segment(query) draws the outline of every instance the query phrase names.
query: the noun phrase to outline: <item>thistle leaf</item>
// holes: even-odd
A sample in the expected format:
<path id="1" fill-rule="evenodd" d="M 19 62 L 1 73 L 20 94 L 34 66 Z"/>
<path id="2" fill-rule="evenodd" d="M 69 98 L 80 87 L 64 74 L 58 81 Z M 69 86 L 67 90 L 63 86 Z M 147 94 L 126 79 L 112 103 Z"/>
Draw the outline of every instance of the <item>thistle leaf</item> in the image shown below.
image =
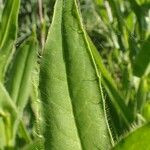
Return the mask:
<path id="1" fill-rule="evenodd" d="M 67 150 L 73 149 L 76 150 L 87 149 L 85 150 L 108 149 L 111 147 L 111 142 L 106 119 L 104 111 L 104 100 L 102 95 L 101 82 L 101 78 L 91 52 L 91 49 L 88 42 L 85 31 L 82 24 L 78 10 L 76 0 L 57 0 L 56 2 L 53 20 L 48 36 L 44 52 L 41 66 L 40 81 L 40 85 L 41 97 L 43 105 L 44 116 L 45 120 L 45 130 L 44 134 L 45 140 L 45 147 L 47 150 L 50 146 L 52 148 L 50 149 Z"/>

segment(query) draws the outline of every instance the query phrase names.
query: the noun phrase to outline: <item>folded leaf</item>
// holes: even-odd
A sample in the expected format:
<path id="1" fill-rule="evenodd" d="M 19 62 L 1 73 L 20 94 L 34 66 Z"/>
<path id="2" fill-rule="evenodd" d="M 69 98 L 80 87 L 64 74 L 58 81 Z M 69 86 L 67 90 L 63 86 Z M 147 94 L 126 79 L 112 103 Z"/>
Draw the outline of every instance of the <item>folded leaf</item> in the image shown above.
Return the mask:
<path id="1" fill-rule="evenodd" d="M 36 39 L 34 35 L 33 35 L 30 37 L 22 43 L 18 50 L 16 55 L 13 61 L 12 67 L 9 72 L 9 77 L 6 85 L 12 99 L 16 105 L 19 111 L 20 111 L 20 115 L 22 115 L 23 110 L 26 104 L 29 97 L 30 90 L 31 86 L 31 76 L 35 63 L 36 59 L 34 58 L 36 57 L 37 43 Z"/>
<path id="2" fill-rule="evenodd" d="M 45 139 L 45 149 L 51 148 L 53 150 L 72 150 L 70 149 L 77 150 L 86 149 L 84 150 L 109 149 L 111 146 L 111 142 L 107 126 L 107 122 L 104 111 L 104 100 L 102 94 L 101 84 L 100 82 L 101 78 L 96 65 L 87 39 L 86 34 L 80 19 L 80 15 L 78 11 L 77 4 L 76 0 L 57 0 L 56 2 L 53 20 L 48 36 L 42 60 L 40 78 L 40 85 L 41 97 L 43 106 L 45 122 L 44 121 L 45 129 L 44 133 Z"/>
<path id="3" fill-rule="evenodd" d="M 28 101 L 30 92 L 31 84 L 31 76 L 34 66 L 36 59 L 35 59 L 37 47 L 37 42 L 35 36 L 36 35 L 33 35 L 24 41 L 18 49 L 13 61 L 12 62 L 12 66 L 9 71 L 8 73 L 8 77 L 6 85 L 8 91 L 14 104 L 15 104 L 19 112 L 19 114 L 18 114 L 21 119 L 23 112 L 23 111 Z M 22 121 L 17 124 L 17 129 L 19 124 L 19 128 L 18 132 L 23 136 L 27 143 L 29 143 L 31 140 Z"/>

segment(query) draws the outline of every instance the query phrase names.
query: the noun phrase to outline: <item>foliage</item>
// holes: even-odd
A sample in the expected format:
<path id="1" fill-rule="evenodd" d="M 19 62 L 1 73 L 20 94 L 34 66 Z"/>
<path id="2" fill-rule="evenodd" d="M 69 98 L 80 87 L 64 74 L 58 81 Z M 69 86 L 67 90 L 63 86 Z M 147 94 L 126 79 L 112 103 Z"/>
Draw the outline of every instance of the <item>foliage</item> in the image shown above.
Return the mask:
<path id="1" fill-rule="evenodd" d="M 150 2 L 146 0 L 75 0 L 18 0 L 0 0 L 0 125 L 1 129 L 0 136 L 0 149 L 4 150 L 8 149 L 21 150 L 50 149 L 79 150 L 83 149 L 87 150 L 128 149 L 145 149 L 150 147 L 149 141 L 150 99 L 150 49 Z"/>

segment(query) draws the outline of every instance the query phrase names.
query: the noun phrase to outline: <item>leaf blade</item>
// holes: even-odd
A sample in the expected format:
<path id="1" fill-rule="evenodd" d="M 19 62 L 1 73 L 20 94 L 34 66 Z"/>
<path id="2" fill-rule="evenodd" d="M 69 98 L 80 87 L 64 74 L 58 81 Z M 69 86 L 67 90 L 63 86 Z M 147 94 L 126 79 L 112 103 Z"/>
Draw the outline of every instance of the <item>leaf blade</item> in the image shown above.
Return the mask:
<path id="1" fill-rule="evenodd" d="M 149 135 L 150 133 L 150 125 L 149 123 L 147 124 L 142 127 L 137 129 L 133 132 L 129 134 L 126 138 L 123 139 L 116 145 L 117 146 L 112 149 L 115 150 L 127 150 L 125 149 L 131 150 L 138 149 L 136 150 L 145 149 L 149 149 L 150 147 L 149 141 L 150 139 Z"/>
<path id="2" fill-rule="evenodd" d="M 46 148 L 51 147 L 51 149 L 63 149 L 67 150 L 72 149 L 78 150 L 85 149 L 103 149 L 107 148 L 111 146 L 108 132 L 106 122 L 104 115 L 103 108 L 102 94 L 100 90 L 100 79 L 90 51 L 91 51 L 86 38 L 85 32 L 80 21 L 79 17 L 79 13 L 77 10 L 77 5 L 75 0 L 67 1 L 69 0 L 56 0 L 55 11 L 53 20 L 48 37 L 43 57 L 42 66 L 41 64 L 40 83 L 41 97 L 43 102 L 43 106 L 47 109 L 44 109 L 44 115 L 46 123 L 45 128 L 45 134 L 44 134 L 46 138 L 45 143 Z M 92 112 L 96 109 L 96 113 Z M 48 138 L 51 137 L 51 140 Z"/>
<path id="3" fill-rule="evenodd" d="M 136 57 L 134 62 L 133 71 L 136 76 L 140 77 L 145 75 L 149 73 L 150 71 L 150 52 L 149 48 L 150 42 L 150 37 L 143 43 L 142 47 Z"/>

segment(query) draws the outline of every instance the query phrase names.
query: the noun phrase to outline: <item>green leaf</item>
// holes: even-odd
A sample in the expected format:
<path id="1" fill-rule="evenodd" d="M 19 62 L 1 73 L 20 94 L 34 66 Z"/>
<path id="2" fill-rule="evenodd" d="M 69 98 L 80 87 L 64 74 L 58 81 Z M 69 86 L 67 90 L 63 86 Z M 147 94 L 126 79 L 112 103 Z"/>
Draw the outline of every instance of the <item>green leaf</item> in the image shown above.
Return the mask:
<path id="1" fill-rule="evenodd" d="M 148 100 L 144 105 L 142 113 L 142 115 L 149 123 L 150 119 L 150 102 Z"/>
<path id="2" fill-rule="evenodd" d="M 37 42 L 34 34 L 28 38 L 28 39 L 23 42 L 19 48 L 13 61 L 12 68 L 10 69 L 8 78 L 7 85 L 6 85 L 12 99 L 16 105 L 20 113 L 20 117 L 21 116 L 24 108 L 27 103 L 27 99 L 28 101 L 31 85 L 31 75 L 35 65 L 36 59 Z"/>
<path id="3" fill-rule="evenodd" d="M 6 144 L 6 140 L 5 127 L 3 120 L 2 116 L 1 118 L 0 116 L 0 127 L 1 131 L 0 138 L 0 149 L 2 149 L 3 150 Z"/>
<path id="4" fill-rule="evenodd" d="M 99 71 L 100 71 L 100 72 L 102 76 L 102 83 L 106 90 L 108 95 L 109 95 L 110 98 L 112 103 L 118 114 L 126 124 L 128 127 L 129 125 L 130 120 L 132 120 L 130 115 L 130 113 L 125 103 L 125 101 L 122 97 L 119 90 L 117 88 L 115 84 L 115 82 L 112 78 L 110 74 L 107 70 L 102 61 L 102 59 L 99 53 L 96 48 L 93 44 L 91 40 L 89 39 L 88 38 L 92 52 L 93 55 Z"/>
<path id="5" fill-rule="evenodd" d="M 13 102 L 9 96 L 9 95 L 6 90 L 4 86 L 0 83 L 0 118 L 2 118 L 2 120 L 0 120 L 0 123 L 1 125 L 4 124 L 5 130 L 4 129 L 5 134 L 5 138 L 4 136 L 3 138 L 7 139 L 5 140 L 7 145 L 7 146 L 11 146 L 14 145 L 14 137 L 17 129 L 17 125 L 19 121 L 20 120 L 18 116 L 18 112 Z M 2 136 L 2 134 L 0 135 Z"/>
<path id="6" fill-rule="evenodd" d="M 25 126 L 23 121 L 21 120 L 19 125 L 17 133 L 19 137 L 20 138 L 24 139 L 26 142 L 27 143 L 31 143 L 32 140 L 31 139 L 30 134 L 27 129 L 26 126 Z"/>
<path id="7" fill-rule="evenodd" d="M 149 145 L 150 137 L 150 125 L 148 122 L 148 124 L 143 126 L 143 127 L 137 129 L 133 132 L 131 133 L 126 137 L 119 142 L 113 149 L 114 150 L 136 150 L 134 149 L 139 150 L 149 150 L 150 148 L 150 143 Z"/>
<path id="8" fill-rule="evenodd" d="M 141 112 L 143 109 L 144 105 L 146 101 L 147 96 L 146 98 L 147 94 L 147 83 L 146 78 L 141 78 L 140 81 L 137 93 L 137 98 L 136 99 L 137 103 L 134 104 L 137 106 L 137 110 L 136 111 L 140 113 L 141 113 Z"/>
<path id="9" fill-rule="evenodd" d="M 8 91 L 13 102 L 16 106 L 19 112 L 19 114 L 18 114 L 21 119 L 23 112 L 29 98 L 30 91 L 31 85 L 31 76 L 34 66 L 36 59 L 35 59 L 37 47 L 37 42 L 35 36 L 36 35 L 32 35 L 21 44 L 17 51 L 13 61 L 12 63 L 12 67 L 10 69 L 8 73 L 8 77 L 6 85 Z M 29 143 L 31 140 L 24 126 L 22 121 L 17 124 L 17 128 L 18 128 L 18 124 L 21 130 L 18 130 L 23 137 L 25 137 L 25 140 Z"/>
<path id="10" fill-rule="evenodd" d="M 45 129 L 44 133 L 45 141 L 45 149 L 51 148 L 53 150 L 72 150 L 83 150 L 81 149 L 92 150 L 100 149 L 102 150 L 109 149 L 111 146 L 106 117 L 104 111 L 104 100 L 102 94 L 101 84 L 100 82 L 101 78 L 91 52 L 91 49 L 88 42 L 85 31 L 81 22 L 76 0 L 57 0 L 56 2 L 53 20 L 48 36 L 42 60 L 40 76 L 40 88 L 44 114 L 45 122 L 44 120 Z"/>
<path id="11" fill-rule="evenodd" d="M 12 56 L 13 50 L 14 41 L 15 41 L 17 33 L 17 25 L 19 9 L 20 4 L 20 0 L 7 0 L 5 4 L 5 7 L 3 11 L 2 18 L 0 24 L 0 56 L 0 81 L 3 81 L 4 79 L 4 75 L 6 71 L 8 64 L 9 63 Z"/>
<path id="12" fill-rule="evenodd" d="M 135 59 L 134 66 L 133 70 L 135 75 L 139 77 L 143 76 L 144 75 L 148 75 L 146 74 L 150 73 L 150 51 L 149 46 L 150 48 L 149 44 L 150 46 L 150 36 L 143 44 L 141 49 L 137 55 Z"/>
<path id="13" fill-rule="evenodd" d="M 35 134 L 35 138 L 44 136 L 42 135 L 43 125 L 42 127 L 43 123 L 42 125 L 43 120 L 42 115 L 42 103 L 40 99 L 39 91 L 38 87 L 39 89 L 39 80 L 40 66 L 41 65 L 37 64 L 35 69 L 33 73 L 32 74 L 32 90 L 30 94 L 31 96 L 30 95 L 31 102 L 31 106 L 34 113 L 34 117 L 33 119 L 35 120 L 35 124 L 33 125 L 35 125 L 33 133 L 34 132 Z"/>

